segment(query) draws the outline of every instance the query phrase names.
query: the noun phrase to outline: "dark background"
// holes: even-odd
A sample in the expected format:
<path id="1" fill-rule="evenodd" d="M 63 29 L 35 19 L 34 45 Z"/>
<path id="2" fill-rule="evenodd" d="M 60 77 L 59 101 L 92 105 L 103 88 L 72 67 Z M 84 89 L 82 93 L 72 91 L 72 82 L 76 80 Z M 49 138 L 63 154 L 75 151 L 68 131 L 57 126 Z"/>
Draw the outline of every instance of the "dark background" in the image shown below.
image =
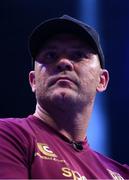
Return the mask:
<path id="1" fill-rule="evenodd" d="M 31 59 L 28 52 L 27 41 L 30 33 L 34 27 L 44 20 L 50 18 L 64 14 L 68 14 L 76 18 L 82 20 L 79 14 L 79 0 L 1 0 L 0 3 L 0 71 L 0 117 L 23 117 L 34 112 L 35 104 L 35 100 L 28 83 L 28 74 L 31 69 Z M 108 1 L 99 0 L 97 3 L 99 3 L 99 28 L 97 27 L 101 38 L 106 60 L 106 66 L 110 73 L 110 81 L 108 90 L 105 94 L 106 98 L 106 110 L 108 113 L 109 135 L 109 143 L 110 149 L 109 156 L 122 163 L 129 163 L 129 1 L 108 0 Z"/>

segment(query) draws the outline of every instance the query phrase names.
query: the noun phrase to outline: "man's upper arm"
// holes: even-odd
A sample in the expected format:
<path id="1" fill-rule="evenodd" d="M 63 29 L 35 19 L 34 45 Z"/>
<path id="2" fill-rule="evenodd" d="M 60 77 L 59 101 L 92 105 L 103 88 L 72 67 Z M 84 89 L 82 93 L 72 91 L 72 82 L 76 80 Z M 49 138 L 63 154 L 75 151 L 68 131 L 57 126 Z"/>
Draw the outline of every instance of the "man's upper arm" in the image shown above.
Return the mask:
<path id="1" fill-rule="evenodd" d="M 1 122 L 0 120 L 0 179 L 8 178 L 9 179 L 27 179 L 29 175 L 28 174 L 28 170 L 27 163 L 25 155 L 26 154 L 25 149 L 25 148 L 23 145 L 23 144 L 13 129 L 14 128 L 9 127 L 9 124 L 5 122 Z"/>

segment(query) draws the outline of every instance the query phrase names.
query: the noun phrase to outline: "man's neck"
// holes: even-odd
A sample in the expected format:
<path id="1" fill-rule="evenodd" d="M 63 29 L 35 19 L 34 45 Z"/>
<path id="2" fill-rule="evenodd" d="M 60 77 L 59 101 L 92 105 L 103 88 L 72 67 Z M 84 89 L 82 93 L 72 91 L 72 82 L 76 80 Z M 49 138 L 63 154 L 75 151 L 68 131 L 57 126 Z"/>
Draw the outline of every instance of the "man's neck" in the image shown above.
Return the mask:
<path id="1" fill-rule="evenodd" d="M 88 122 L 90 117 L 91 111 L 91 107 L 90 110 L 86 109 L 86 110 L 79 113 L 71 112 L 67 113 L 63 112 L 59 112 L 61 113 L 55 111 L 54 115 L 52 115 L 49 113 L 38 104 L 37 104 L 35 113 L 34 114 L 34 115 L 53 128 L 66 137 L 71 141 L 82 141 L 85 139 L 87 126 L 88 126 Z"/>

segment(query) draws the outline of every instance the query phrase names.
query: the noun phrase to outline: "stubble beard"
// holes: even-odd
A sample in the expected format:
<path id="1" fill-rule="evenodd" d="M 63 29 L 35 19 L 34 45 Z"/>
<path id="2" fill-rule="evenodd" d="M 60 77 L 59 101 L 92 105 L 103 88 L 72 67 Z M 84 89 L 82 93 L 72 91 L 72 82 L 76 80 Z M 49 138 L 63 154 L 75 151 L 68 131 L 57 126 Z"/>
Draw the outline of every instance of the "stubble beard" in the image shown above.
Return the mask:
<path id="1" fill-rule="evenodd" d="M 87 104 L 87 99 L 84 93 L 85 92 L 74 91 L 76 90 L 65 88 L 59 88 L 55 89 L 48 89 L 44 91 L 38 91 L 36 97 L 37 95 L 37 101 L 39 102 L 40 106 L 46 110 L 53 109 L 57 109 L 63 111 L 71 111 L 72 113 L 72 109 L 74 111 L 75 109 L 79 111 Z"/>

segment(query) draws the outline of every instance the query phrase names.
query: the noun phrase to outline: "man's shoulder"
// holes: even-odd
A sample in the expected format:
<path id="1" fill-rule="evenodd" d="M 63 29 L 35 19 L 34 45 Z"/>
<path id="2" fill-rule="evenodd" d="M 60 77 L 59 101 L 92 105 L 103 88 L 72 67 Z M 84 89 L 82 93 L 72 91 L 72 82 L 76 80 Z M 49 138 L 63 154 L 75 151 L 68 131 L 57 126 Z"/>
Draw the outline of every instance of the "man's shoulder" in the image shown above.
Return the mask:
<path id="1" fill-rule="evenodd" d="M 106 167 L 108 168 L 106 169 L 110 172 L 109 173 L 113 175 L 113 173 L 120 174 L 125 174 L 129 176 L 129 166 L 127 164 L 123 164 L 109 157 L 98 152 L 94 151 L 94 155 L 95 154 L 97 158 L 101 163 L 102 164 Z"/>
<path id="2" fill-rule="evenodd" d="M 0 118 L 0 123 L 13 123 L 14 124 L 23 120 L 27 118 L 23 118 L 13 117 L 9 117 L 7 118 Z"/>
<path id="3" fill-rule="evenodd" d="M 0 132 L 7 133 L 11 135 L 20 136 L 22 133 L 22 135 L 24 134 L 26 136 L 30 134 L 32 134 L 33 130 L 32 132 L 31 123 L 31 119 L 33 119 L 33 118 L 30 114 L 30 116 L 23 118 L 0 118 Z"/>
<path id="4" fill-rule="evenodd" d="M 22 118 L 13 117 L 7 118 L 0 118 L 0 126 L 4 126 L 8 127 L 8 126 L 12 127 L 23 126 L 24 124 L 24 127 L 27 123 L 28 125 L 29 115 L 28 117 Z"/>
<path id="5" fill-rule="evenodd" d="M 113 159 L 107 155 L 104 155 L 96 151 L 93 151 L 100 160 L 106 163 L 111 164 L 109 163 L 113 164 L 122 165 L 121 163 Z M 129 167 L 128 165 L 127 167 Z"/>

